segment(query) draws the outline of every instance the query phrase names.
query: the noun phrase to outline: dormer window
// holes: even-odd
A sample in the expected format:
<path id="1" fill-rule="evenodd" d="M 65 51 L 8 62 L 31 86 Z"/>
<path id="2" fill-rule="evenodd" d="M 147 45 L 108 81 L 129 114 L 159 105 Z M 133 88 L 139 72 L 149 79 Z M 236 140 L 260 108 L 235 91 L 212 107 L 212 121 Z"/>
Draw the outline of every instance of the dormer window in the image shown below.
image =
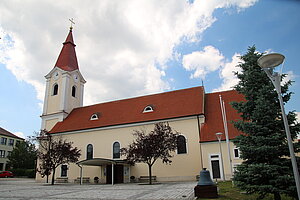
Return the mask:
<path id="1" fill-rule="evenodd" d="M 98 120 L 100 115 L 99 113 L 95 113 L 91 116 L 90 120 Z"/>
<path id="2" fill-rule="evenodd" d="M 143 111 L 143 113 L 152 112 L 154 111 L 153 106 L 149 105 L 145 107 Z"/>

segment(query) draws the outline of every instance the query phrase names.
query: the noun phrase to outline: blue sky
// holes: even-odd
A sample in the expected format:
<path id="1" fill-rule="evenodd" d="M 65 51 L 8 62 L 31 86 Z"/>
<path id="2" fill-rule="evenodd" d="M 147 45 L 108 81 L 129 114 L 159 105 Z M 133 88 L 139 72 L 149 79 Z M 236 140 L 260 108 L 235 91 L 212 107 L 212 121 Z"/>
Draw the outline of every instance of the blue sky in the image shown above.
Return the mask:
<path id="1" fill-rule="evenodd" d="M 299 101 L 300 97 L 299 82 L 300 69 L 298 60 L 300 49 L 300 5 L 299 1 L 266 0 L 262 1 L 251 0 L 207 1 L 195 1 L 191 3 L 184 1 L 141 1 L 127 0 L 125 1 L 102 1 L 91 6 L 91 1 L 65 1 L 60 3 L 49 1 L 38 2 L 32 1 L 21 4 L 17 1 L 5 1 L 0 6 L 0 89 L 1 93 L 0 102 L 0 126 L 11 132 L 26 136 L 32 135 L 34 131 L 39 131 L 40 127 L 45 81 L 44 76 L 53 68 L 67 34 L 69 25 L 68 18 L 74 18 L 75 22 L 73 33 L 80 70 L 86 80 L 84 101 L 85 105 L 159 92 L 196 86 L 204 84 L 206 92 L 228 90 L 233 86 L 236 80 L 232 74 L 238 61 L 238 56 L 244 54 L 249 46 L 256 45 L 258 51 L 263 52 L 267 51 L 282 53 L 286 58 L 283 71 L 289 74 L 289 78 L 295 81 L 290 90 L 295 94 L 286 106 L 287 110 L 295 110 L 300 113 Z"/>

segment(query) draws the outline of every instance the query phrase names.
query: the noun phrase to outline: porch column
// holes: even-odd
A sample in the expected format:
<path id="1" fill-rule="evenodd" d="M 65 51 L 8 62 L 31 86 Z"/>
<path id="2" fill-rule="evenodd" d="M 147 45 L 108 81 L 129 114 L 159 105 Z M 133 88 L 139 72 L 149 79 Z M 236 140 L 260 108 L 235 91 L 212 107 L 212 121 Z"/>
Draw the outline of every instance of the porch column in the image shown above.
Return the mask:
<path id="1" fill-rule="evenodd" d="M 82 185 L 82 181 L 83 167 L 81 165 L 77 164 L 80 169 L 80 185 Z"/>
<path id="2" fill-rule="evenodd" d="M 112 163 L 112 185 L 114 185 L 114 163 Z"/>

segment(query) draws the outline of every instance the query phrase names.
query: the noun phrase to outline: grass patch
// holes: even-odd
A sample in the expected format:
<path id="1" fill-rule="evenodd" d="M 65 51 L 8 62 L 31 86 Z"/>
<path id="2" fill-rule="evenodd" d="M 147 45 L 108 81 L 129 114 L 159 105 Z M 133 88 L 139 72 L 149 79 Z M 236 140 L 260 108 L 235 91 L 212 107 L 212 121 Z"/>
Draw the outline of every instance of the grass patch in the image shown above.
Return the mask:
<path id="1" fill-rule="evenodd" d="M 214 199 L 217 200 L 256 200 L 258 196 L 257 194 L 250 194 L 252 195 L 246 194 L 238 188 L 233 186 L 231 181 L 227 181 L 225 182 L 219 182 L 217 185 L 219 190 L 218 195 L 219 193 L 219 198 Z M 269 195 L 264 198 L 266 200 L 274 200 L 273 195 Z M 281 196 L 283 200 L 292 200 L 294 199 L 283 195 Z M 201 200 L 214 200 L 212 199 L 211 199 L 201 198 Z"/>

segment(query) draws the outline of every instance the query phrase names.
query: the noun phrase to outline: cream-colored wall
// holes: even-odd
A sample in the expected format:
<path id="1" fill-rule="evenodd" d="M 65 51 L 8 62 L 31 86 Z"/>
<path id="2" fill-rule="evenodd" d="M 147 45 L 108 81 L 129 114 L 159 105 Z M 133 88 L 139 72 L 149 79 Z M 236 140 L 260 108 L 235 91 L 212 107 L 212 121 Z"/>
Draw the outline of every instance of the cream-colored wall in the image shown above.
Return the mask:
<path id="1" fill-rule="evenodd" d="M 59 110 L 60 103 L 62 92 L 62 83 L 61 78 L 62 74 L 60 70 L 56 70 L 59 72 L 59 76 L 58 79 L 55 80 L 54 76 L 51 77 L 49 87 L 48 94 L 44 94 L 47 95 L 48 95 L 48 102 L 46 110 L 46 112 L 44 113 L 48 114 L 57 113 Z M 57 83 L 58 85 L 58 94 L 56 95 L 52 95 L 53 91 L 53 85 Z"/>
<path id="2" fill-rule="evenodd" d="M 160 181 L 192 180 L 196 180 L 196 175 L 198 175 L 201 168 L 200 155 L 198 125 L 197 118 L 187 119 L 170 122 L 169 123 L 173 130 L 176 130 L 186 137 L 187 143 L 187 154 L 180 154 L 174 153 L 171 165 L 162 164 L 161 160 L 157 160 L 152 169 L 153 174 Z M 148 125 L 127 127 L 103 130 L 88 131 L 88 130 L 80 133 L 64 134 L 63 138 L 73 142 L 73 146 L 80 148 L 82 154 L 79 160 L 86 160 L 86 148 L 88 144 L 93 144 L 93 158 L 105 158 L 112 159 L 112 146 L 115 141 L 119 141 L 121 148 L 126 147 L 132 142 L 134 138 L 132 134 L 134 130 L 144 129 L 148 132 L 153 129 L 154 125 L 150 124 Z M 148 166 L 143 163 L 134 165 L 130 169 L 130 176 L 134 176 L 137 178 L 141 176 L 148 176 Z M 92 181 L 94 176 L 100 176 L 100 167 L 96 167 L 84 166 L 83 171 L 83 176 L 89 176 Z M 71 164 L 67 174 L 70 182 L 80 176 L 80 169 L 76 164 Z M 56 177 L 60 177 L 60 172 L 58 172 Z M 37 177 L 37 180 L 41 181 L 41 177 Z M 102 180 L 106 180 L 102 174 Z"/>
<path id="3" fill-rule="evenodd" d="M 202 154 L 203 162 L 203 168 L 207 168 L 210 172 L 211 176 L 212 174 L 212 170 L 210 160 L 210 155 L 213 154 L 220 154 L 219 142 L 217 141 L 213 142 L 201 143 Z M 225 141 L 221 141 L 221 147 L 223 160 L 225 177 L 226 180 L 230 180 L 232 177 L 232 175 L 230 169 L 230 164 L 229 160 L 227 143 Z M 234 158 L 234 150 L 235 146 L 232 141 L 231 143 L 230 141 L 230 152 L 232 163 L 232 168 L 236 165 L 242 163 L 243 160 L 238 158 Z M 222 163 L 220 158 L 220 165 Z M 221 172 L 222 174 L 222 169 Z"/>
<path id="4" fill-rule="evenodd" d="M 42 118 L 42 129 L 51 130 L 54 125 L 59 121 L 62 121 L 73 109 L 82 106 L 83 86 L 85 81 L 82 77 L 79 71 L 76 70 L 72 72 L 68 72 L 60 69 L 56 67 L 46 76 L 47 80 L 47 84 L 46 89 L 44 107 Z M 58 94 L 53 96 L 53 88 L 55 84 L 58 84 Z M 72 95 L 72 86 L 76 86 L 76 95 L 74 98 Z M 74 76 L 77 75 L 78 78 L 75 82 Z M 56 76 L 56 74 L 57 73 L 60 75 Z"/>
<path id="5" fill-rule="evenodd" d="M 71 74 L 73 75 L 70 78 L 69 82 L 69 86 L 67 88 L 67 96 L 68 98 L 66 106 L 66 110 L 68 113 L 72 111 L 72 109 L 76 108 L 80 106 L 80 98 L 82 94 L 80 94 L 84 91 L 81 91 L 80 82 L 80 80 L 79 80 L 76 82 L 74 81 L 73 76 L 74 74 L 78 74 L 76 72 Z M 74 98 L 72 95 L 72 87 L 75 86 L 76 86 L 76 94 Z M 79 78 L 79 75 L 78 76 Z"/>
<path id="6" fill-rule="evenodd" d="M 54 127 L 54 126 L 59 120 L 59 118 L 55 118 L 55 119 L 46 120 L 45 123 L 46 123 L 45 128 L 45 129 L 49 131 L 50 130 Z"/>
<path id="7" fill-rule="evenodd" d="M 63 110 L 68 113 L 70 113 L 71 112 L 73 108 L 78 108 L 81 104 L 81 98 L 82 92 L 80 76 L 76 71 L 70 73 L 59 69 L 56 69 L 51 75 L 49 85 L 48 94 L 44 95 L 48 95 L 47 106 L 46 111 L 43 113 L 50 114 L 51 114 L 59 112 Z M 52 94 L 53 92 L 53 88 L 54 84 L 58 84 L 58 94 L 53 96 Z M 72 86 L 76 86 L 76 97 L 72 97 Z M 78 81 L 75 81 L 73 77 L 76 74 L 78 77 Z M 62 109 L 61 107 L 63 102 L 62 101 L 65 97 L 65 104 Z M 56 78 L 55 77 L 55 73 L 58 72 L 60 77 Z M 64 95 L 64 91 L 65 89 L 65 93 Z"/>

